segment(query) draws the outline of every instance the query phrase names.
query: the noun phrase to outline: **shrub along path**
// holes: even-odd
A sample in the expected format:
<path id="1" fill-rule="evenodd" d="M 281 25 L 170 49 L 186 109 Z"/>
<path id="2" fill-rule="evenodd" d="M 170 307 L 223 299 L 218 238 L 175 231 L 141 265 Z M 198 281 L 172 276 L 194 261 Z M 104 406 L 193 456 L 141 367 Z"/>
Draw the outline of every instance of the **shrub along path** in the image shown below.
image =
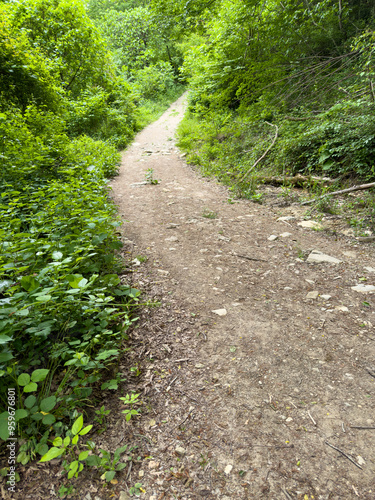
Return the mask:
<path id="1" fill-rule="evenodd" d="M 124 156 L 120 175 L 112 182 L 113 196 L 125 221 L 123 228 L 127 251 L 132 253 L 135 283 L 161 301 L 160 308 L 145 310 L 134 335 L 142 361 L 142 372 L 136 384 L 143 389 L 144 411 L 142 418 L 126 424 L 137 435 L 143 435 L 148 455 L 128 476 L 132 483 L 142 483 L 146 499 L 199 498 L 236 499 L 343 499 L 375 497 L 375 330 L 375 277 L 374 244 L 362 244 L 348 236 L 301 226 L 303 210 L 259 205 L 246 200 L 232 200 L 229 191 L 215 181 L 203 178 L 185 163 L 174 143 L 175 130 L 186 106 L 184 95 L 156 122 L 141 132 Z M 317 255 L 315 250 L 334 258 L 329 263 Z M 118 486 L 124 491 L 119 498 L 128 498 L 121 478 Z M 158 180 L 158 184 L 144 183 L 148 171 L 148 179 Z"/>

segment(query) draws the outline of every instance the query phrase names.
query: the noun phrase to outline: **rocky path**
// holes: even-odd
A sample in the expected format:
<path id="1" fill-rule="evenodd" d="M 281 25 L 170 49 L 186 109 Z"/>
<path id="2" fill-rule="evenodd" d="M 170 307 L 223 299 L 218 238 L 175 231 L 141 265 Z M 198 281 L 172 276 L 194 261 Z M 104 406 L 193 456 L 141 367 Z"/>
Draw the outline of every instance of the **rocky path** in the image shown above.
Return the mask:
<path id="1" fill-rule="evenodd" d="M 142 397 L 148 409 L 142 418 L 133 424 L 133 432 L 141 437 L 148 452 L 138 469 L 134 468 L 127 480 L 142 483 L 142 497 L 149 500 L 190 499 L 375 499 L 375 294 L 375 256 L 373 244 L 362 245 L 344 235 L 332 237 L 324 231 L 305 226 L 302 215 L 242 200 L 233 200 L 225 187 L 203 178 L 187 165 L 176 148 L 174 134 L 186 106 L 183 96 L 156 122 L 140 133 L 124 155 L 120 175 L 112 182 L 113 196 L 124 219 L 123 229 L 126 251 L 132 253 L 135 283 L 162 302 L 160 307 L 146 309 L 133 336 L 139 346 L 139 360 L 146 358 L 137 384 L 142 384 Z M 144 183 L 147 174 L 160 183 Z M 129 498 L 125 488 L 119 498 Z M 328 263 L 322 253 L 332 258 Z"/>

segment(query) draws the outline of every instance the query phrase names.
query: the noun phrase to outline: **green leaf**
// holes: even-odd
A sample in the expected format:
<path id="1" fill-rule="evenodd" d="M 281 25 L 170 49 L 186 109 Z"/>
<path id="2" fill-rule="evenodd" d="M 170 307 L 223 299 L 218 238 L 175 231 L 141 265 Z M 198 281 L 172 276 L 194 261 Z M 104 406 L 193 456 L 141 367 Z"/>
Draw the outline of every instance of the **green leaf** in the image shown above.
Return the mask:
<path id="1" fill-rule="evenodd" d="M 63 256 L 62 252 L 58 251 L 54 251 L 52 254 L 52 259 L 56 261 L 60 261 L 61 260 Z"/>
<path id="2" fill-rule="evenodd" d="M 12 337 L 10 337 L 6 335 L 0 335 L 0 345 L 3 344 L 5 344 L 13 340 Z"/>
<path id="3" fill-rule="evenodd" d="M 48 414 L 43 416 L 42 423 L 49 426 L 56 422 L 56 419 L 54 415 L 50 413 Z"/>
<path id="4" fill-rule="evenodd" d="M 36 299 L 35 300 L 39 302 L 49 302 L 47 301 L 51 300 L 52 296 L 50 295 L 43 295 L 36 297 Z"/>
<path id="5" fill-rule="evenodd" d="M 44 443 L 38 443 L 38 444 L 35 449 L 36 453 L 37 453 L 42 456 L 46 454 L 48 451 L 48 445 Z"/>
<path id="6" fill-rule="evenodd" d="M 76 420 L 73 425 L 71 430 L 72 430 L 73 435 L 79 434 L 78 433 L 81 429 L 83 425 L 83 418 L 82 413 Z"/>
<path id="7" fill-rule="evenodd" d="M 9 439 L 9 434 L 8 415 L 9 415 L 8 412 L 4 412 L 0 414 L 0 437 L 3 441 L 7 441 L 8 437 Z"/>
<path id="8" fill-rule="evenodd" d="M 72 438 L 72 444 L 75 445 L 77 444 L 79 439 L 79 435 L 78 434 L 76 435 Z"/>
<path id="9" fill-rule="evenodd" d="M 51 396 L 46 398 L 45 398 L 41 401 L 40 406 L 40 411 L 47 413 L 51 411 L 55 406 L 57 401 L 57 399 L 55 396 Z"/>
<path id="10" fill-rule="evenodd" d="M 105 474 L 105 478 L 107 482 L 110 482 L 115 476 L 116 472 L 114 471 L 107 471 Z"/>
<path id="11" fill-rule="evenodd" d="M 34 382 L 40 382 L 44 380 L 48 374 L 50 370 L 48 369 L 37 369 L 32 372 L 31 379 Z"/>
<path id="12" fill-rule="evenodd" d="M 117 463 L 116 470 L 116 471 L 120 471 L 124 469 L 127 465 L 126 463 L 119 463 L 118 465 Z"/>
<path id="13" fill-rule="evenodd" d="M 15 421 L 18 421 L 22 419 L 27 417 L 29 414 L 28 410 L 22 409 L 17 409 L 15 412 Z"/>
<path id="14" fill-rule="evenodd" d="M 63 441 L 61 437 L 56 437 L 53 441 L 53 443 L 52 441 L 53 446 L 57 447 L 61 447 L 63 443 Z"/>
<path id="15" fill-rule="evenodd" d="M 30 381 L 30 375 L 26 373 L 23 373 L 19 375 L 17 379 L 18 385 L 22 387 L 22 386 L 26 386 Z"/>
<path id="16" fill-rule="evenodd" d="M 46 462 L 58 457 L 62 455 L 64 451 L 64 450 L 55 447 L 51 447 L 45 455 L 43 455 L 39 462 Z"/>
<path id="17" fill-rule="evenodd" d="M 32 395 L 30 395 L 25 399 L 24 404 L 25 407 L 30 409 L 31 408 L 34 406 L 37 400 L 36 396 Z"/>
<path id="18" fill-rule="evenodd" d="M 37 391 L 37 384 L 33 382 L 29 382 L 24 388 L 23 391 L 26 393 Z"/>
<path id="19" fill-rule="evenodd" d="M 87 434 L 92 429 L 93 425 L 89 425 L 87 426 L 79 432 L 79 436 L 80 435 L 82 436 Z"/>
<path id="20" fill-rule="evenodd" d="M 63 442 L 64 446 L 65 447 L 69 446 L 71 439 L 69 436 L 67 436 L 65 437 Z"/>
<path id="21" fill-rule="evenodd" d="M 88 457 L 89 453 L 88 451 L 82 451 L 79 455 L 78 460 L 82 461 L 86 459 Z"/>
<path id="22" fill-rule="evenodd" d="M 21 285 L 26 291 L 30 292 L 36 289 L 40 286 L 40 283 L 32 276 L 25 276 L 21 278 L 20 283 Z"/>

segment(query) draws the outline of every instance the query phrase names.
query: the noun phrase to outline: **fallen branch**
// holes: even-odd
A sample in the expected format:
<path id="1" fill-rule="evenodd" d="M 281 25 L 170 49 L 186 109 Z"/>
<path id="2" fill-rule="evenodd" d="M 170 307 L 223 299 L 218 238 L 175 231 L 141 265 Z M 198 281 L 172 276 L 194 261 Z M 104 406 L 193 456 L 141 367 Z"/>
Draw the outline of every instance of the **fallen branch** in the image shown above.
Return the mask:
<path id="1" fill-rule="evenodd" d="M 375 236 L 369 236 L 367 237 L 357 237 L 356 239 L 361 242 L 370 242 L 375 241 Z"/>
<path id="2" fill-rule="evenodd" d="M 265 123 L 266 123 L 271 126 L 276 128 L 276 131 L 275 136 L 271 144 L 267 149 L 265 152 L 252 166 L 240 179 L 237 183 L 238 184 L 242 182 L 250 173 L 256 166 L 259 163 L 264 159 L 267 154 L 271 149 L 275 143 L 278 136 L 278 126 L 270 123 L 266 121 Z"/>
<path id="3" fill-rule="evenodd" d="M 252 261 L 258 261 L 267 262 L 267 261 L 263 259 L 250 257 L 245 255 L 241 255 L 236 253 L 234 253 L 234 255 L 240 258 L 246 259 Z"/>
<path id="4" fill-rule="evenodd" d="M 340 453 L 344 456 L 355 465 L 362 470 L 363 470 L 361 466 L 356 462 L 348 455 L 344 452 L 333 445 L 326 441 L 325 440 L 325 444 L 329 446 L 334 449 Z"/>
<path id="5" fill-rule="evenodd" d="M 305 205 L 314 203 L 319 200 L 323 199 L 330 196 L 334 196 L 351 192 L 360 190 L 364 190 L 369 189 L 375 187 L 375 182 L 367 184 L 365 184 L 351 187 L 351 188 L 346 189 L 329 193 L 314 199 L 302 202 L 301 205 Z"/>
<path id="6" fill-rule="evenodd" d="M 318 184 L 323 185 L 329 184 L 330 185 L 336 181 L 332 179 L 312 176 L 303 176 L 298 174 L 294 176 L 274 177 L 275 176 L 267 177 L 261 176 L 256 179 L 263 183 L 275 186 L 286 185 L 291 185 L 299 187 L 303 187 L 306 185 L 314 185 Z"/>
<path id="7" fill-rule="evenodd" d="M 375 428 L 374 426 L 352 426 L 351 424 L 350 428 L 357 429 L 370 429 L 374 430 Z"/>

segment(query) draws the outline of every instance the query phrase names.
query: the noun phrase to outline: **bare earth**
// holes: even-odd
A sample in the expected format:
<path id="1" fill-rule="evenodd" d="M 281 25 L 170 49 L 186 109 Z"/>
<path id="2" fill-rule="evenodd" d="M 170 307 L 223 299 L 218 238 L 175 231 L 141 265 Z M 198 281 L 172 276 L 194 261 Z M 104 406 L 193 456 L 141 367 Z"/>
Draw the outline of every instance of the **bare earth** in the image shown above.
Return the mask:
<path id="1" fill-rule="evenodd" d="M 143 435 L 149 453 L 131 479 L 142 483 L 146 499 L 319 499 L 375 499 L 375 330 L 375 293 L 351 290 L 356 284 L 375 285 L 374 244 L 361 244 L 346 234 L 333 231 L 334 217 L 321 221 L 329 231 L 300 227 L 306 208 L 294 206 L 282 209 L 274 204 L 258 205 L 246 200 L 230 201 L 231 193 L 215 181 L 204 179 L 184 162 L 174 144 L 175 129 L 184 112 L 186 98 L 182 97 L 156 122 L 141 132 L 124 156 L 120 174 L 112 183 L 114 198 L 125 221 L 123 228 L 127 251 L 147 258 L 147 262 L 135 267 L 134 280 L 162 303 L 159 308 L 147 310 L 134 333 L 134 341 L 143 345 L 142 355 L 152 359 L 143 368 L 143 401 L 149 400 L 149 412 L 134 424 L 133 432 Z M 334 257 L 341 263 L 307 263 L 306 258 L 314 249 Z M 141 184 L 149 167 L 158 185 Z M 283 216 L 295 216 L 287 220 L 277 220 Z M 215 311 L 225 310 L 225 315 L 219 316 Z"/>
<path id="2" fill-rule="evenodd" d="M 111 411 L 106 432 L 89 436 L 98 446 L 113 451 L 126 443 L 136 443 L 135 460 L 106 488 L 96 473 L 83 472 L 78 479 L 76 498 L 86 500 L 131 499 L 129 488 L 136 483 L 142 484 L 141 498 L 148 500 L 193 499 L 339 499 L 375 500 L 375 292 L 351 290 L 354 285 L 375 285 L 374 243 L 358 243 L 339 219 L 331 216 L 322 219 L 323 231 L 299 226 L 307 209 L 298 205 L 283 206 L 280 189 L 266 188 L 266 203 L 261 206 L 246 200 L 231 200 L 231 192 L 213 180 L 203 178 L 185 163 L 175 145 L 174 133 L 187 105 L 183 96 L 156 122 L 140 133 L 124 155 L 120 175 L 110 184 L 123 221 L 124 256 L 133 261 L 132 272 L 123 278 L 143 290 L 143 300 L 160 301 L 159 307 L 145 307 L 129 341 L 133 349 L 125 354 L 118 369 L 127 379 L 122 388 L 124 394 L 133 390 L 140 394 L 142 416 L 125 422 L 118 393 L 96 393 Z M 60 462 L 20 467 L 22 482 L 14 499 L 52 499 L 58 496 Z M 314 249 L 337 259 L 341 263 L 308 263 L 307 258 Z M 151 168 L 158 185 L 144 184 L 145 172 Z M 85 424 L 93 421 L 95 407 L 85 416 Z M 9 498 L 1 485 L 3 498 Z"/>

